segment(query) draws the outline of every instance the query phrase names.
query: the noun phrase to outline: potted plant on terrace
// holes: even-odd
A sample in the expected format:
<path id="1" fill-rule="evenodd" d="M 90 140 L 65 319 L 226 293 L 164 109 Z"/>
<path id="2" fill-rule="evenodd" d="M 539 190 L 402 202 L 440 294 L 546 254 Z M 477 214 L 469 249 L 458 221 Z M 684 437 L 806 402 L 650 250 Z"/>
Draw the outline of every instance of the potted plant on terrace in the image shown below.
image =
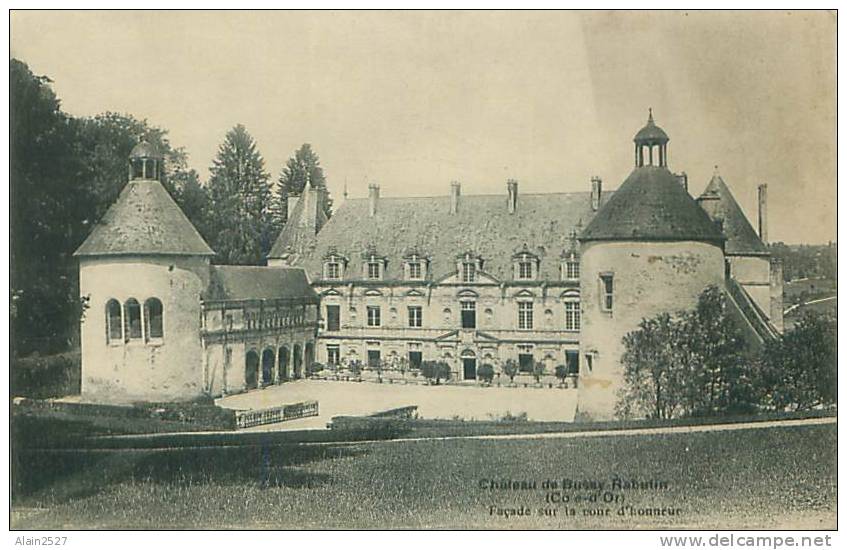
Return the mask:
<path id="1" fill-rule="evenodd" d="M 517 374 L 519 370 L 519 366 L 517 361 L 513 359 L 507 359 L 504 364 L 503 369 L 503 373 L 509 377 L 510 382 L 510 386 L 514 387 L 514 378 Z"/>
<path id="2" fill-rule="evenodd" d="M 477 371 L 477 375 L 483 385 L 490 386 L 492 383 L 494 376 L 494 367 L 488 363 L 483 363 Z"/>

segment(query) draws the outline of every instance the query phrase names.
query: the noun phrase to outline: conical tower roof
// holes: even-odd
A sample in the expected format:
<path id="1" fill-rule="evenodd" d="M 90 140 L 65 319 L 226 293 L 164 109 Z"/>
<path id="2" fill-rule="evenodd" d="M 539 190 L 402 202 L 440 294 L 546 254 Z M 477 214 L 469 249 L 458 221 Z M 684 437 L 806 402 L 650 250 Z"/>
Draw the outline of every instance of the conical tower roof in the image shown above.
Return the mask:
<path id="1" fill-rule="evenodd" d="M 212 256 L 214 253 L 159 181 L 147 179 L 133 179 L 125 186 L 117 199 L 81 246 L 75 252 L 75 256 L 177 255 Z"/>
<path id="2" fill-rule="evenodd" d="M 728 187 L 719 175 L 715 173 L 704 191 L 697 200 L 712 219 L 721 223 L 726 238 L 725 253 L 731 255 L 768 255 L 769 251 L 749 222 Z"/>
<path id="3" fill-rule="evenodd" d="M 580 237 L 581 241 L 615 240 L 622 241 L 699 241 L 720 245 L 725 239 L 717 226 L 682 186 L 666 167 L 642 166 L 634 170 L 606 204 L 602 206 Z"/>

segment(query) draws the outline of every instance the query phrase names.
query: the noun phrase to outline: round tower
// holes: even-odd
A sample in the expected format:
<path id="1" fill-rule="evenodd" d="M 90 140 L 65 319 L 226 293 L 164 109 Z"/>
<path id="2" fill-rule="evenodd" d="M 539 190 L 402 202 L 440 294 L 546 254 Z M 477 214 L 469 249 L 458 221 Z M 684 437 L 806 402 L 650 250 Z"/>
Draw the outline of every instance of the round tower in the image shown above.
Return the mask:
<path id="1" fill-rule="evenodd" d="M 214 254 L 162 185 L 163 158 L 154 145 L 143 141 L 131 151 L 128 164 L 129 180 L 117 199 L 75 254 L 79 261 L 80 294 L 88 304 L 81 324 L 82 392 L 85 399 L 110 402 L 183 400 L 203 394 L 203 355 L 200 337 L 201 292 L 209 285 L 209 260 Z"/>
<path id="2" fill-rule="evenodd" d="M 701 292 L 710 285 L 724 286 L 723 234 L 667 167 L 668 135 L 656 125 L 650 112 L 648 122 L 635 136 L 635 168 L 618 189 L 599 210 L 580 236 L 582 325 L 580 339 L 581 368 L 578 409 L 581 414 L 594 419 L 613 418 L 618 393 L 623 381 L 623 336 L 637 328 L 641 320 L 666 312 L 673 313 L 695 306 Z"/>

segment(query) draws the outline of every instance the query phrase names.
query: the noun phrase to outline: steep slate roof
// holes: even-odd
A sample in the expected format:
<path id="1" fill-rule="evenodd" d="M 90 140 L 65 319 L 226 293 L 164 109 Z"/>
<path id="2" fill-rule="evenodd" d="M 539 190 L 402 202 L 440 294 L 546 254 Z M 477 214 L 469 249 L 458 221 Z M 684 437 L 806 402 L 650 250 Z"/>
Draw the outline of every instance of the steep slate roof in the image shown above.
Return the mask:
<path id="1" fill-rule="evenodd" d="M 581 241 L 603 240 L 698 241 L 720 244 L 725 238 L 706 213 L 679 183 L 676 178 L 667 168 L 652 166 L 638 167 L 630 174 L 611 199 L 602 207 L 580 236 Z"/>
<path id="2" fill-rule="evenodd" d="M 210 283 L 203 297 L 207 300 L 223 300 L 304 299 L 308 301 L 317 301 L 317 295 L 310 285 L 303 269 L 278 267 L 214 265 L 210 269 Z"/>
<path id="3" fill-rule="evenodd" d="M 315 242 L 315 227 L 321 228 L 327 221 L 326 214 L 321 206 L 316 209 L 316 220 L 314 225 L 310 223 L 304 225 L 303 221 L 305 202 L 300 196 L 292 210 L 286 223 L 268 255 L 269 258 L 283 258 L 290 248 L 294 250 L 306 249 Z M 295 196 L 288 199 L 293 200 Z"/>
<path id="4" fill-rule="evenodd" d="M 132 180 L 124 187 L 119 196 L 74 255 L 79 256 L 140 255 L 189 255 L 212 256 L 213 252 L 159 181 L 151 180 Z"/>
<path id="5" fill-rule="evenodd" d="M 388 265 L 384 274 L 384 279 L 403 279 L 403 257 L 414 249 L 431 259 L 432 279 L 438 279 L 456 271 L 457 255 L 470 251 L 484 259 L 483 271 L 500 280 L 512 280 L 512 256 L 527 244 L 529 251 L 541 258 L 539 279 L 560 279 L 559 269 L 562 252 L 570 247 L 570 232 L 580 223 L 584 226 L 593 216 L 589 191 L 576 193 L 518 194 L 516 213 L 508 214 L 506 195 L 462 195 L 459 200 L 458 214 L 449 214 L 450 196 L 437 197 L 379 198 L 375 216 L 370 218 L 368 198 L 350 199 L 342 203 L 313 241 L 294 261 L 316 279 L 321 277 L 324 257 L 332 250 L 349 258 L 346 278 L 360 279 L 363 265 L 362 253 L 373 245 L 377 254 L 388 258 Z M 278 241 L 277 246 L 285 247 L 287 243 Z M 604 193 L 603 202 L 611 193 Z"/>
<path id="6" fill-rule="evenodd" d="M 715 174 L 700 197 L 698 201 L 711 203 L 706 210 L 712 218 L 722 222 L 723 231 L 727 239 L 725 247 L 726 254 L 733 255 L 769 255 L 769 251 L 755 231 L 739 206 L 728 187 L 719 175 Z"/>

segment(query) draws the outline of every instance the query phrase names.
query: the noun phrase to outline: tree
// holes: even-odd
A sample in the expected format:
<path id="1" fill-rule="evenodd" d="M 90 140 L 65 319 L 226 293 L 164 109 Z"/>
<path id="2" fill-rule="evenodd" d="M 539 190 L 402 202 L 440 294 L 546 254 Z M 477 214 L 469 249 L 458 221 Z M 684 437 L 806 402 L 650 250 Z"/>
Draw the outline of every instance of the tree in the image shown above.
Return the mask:
<path id="1" fill-rule="evenodd" d="M 280 227 L 273 220 L 271 206 L 272 193 L 269 174 L 265 171 L 263 158 L 258 151 L 256 143 L 244 126 L 239 124 L 227 133 L 210 170 L 210 177 L 208 185 L 209 199 L 209 243 L 217 253 L 222 263 L 237 264 L 259 264 L 270 249 Z"/>
<path id="2" fill-rule="evenodd" d="M 653 418 L 667 419 L 679 416 L 698 416 L 750 411 L 757 405 L 752 363 L 745 353 L 745 343 L 732 317 L 728 314 L 725 296 L 717 287 L 709 287 L 702 292 L 695 309 L 672 316 L 666 312 L 650 319 L 643 319 L 638 329 L 626 335 L 623 341 L 625 350 L 622 359 L 624 370 L 624 384 L 619 395 L 616 411 L 619 417 L 645 416 Z"/>
<path id="3" fill-rule="evenodd" d="M 564 384 L 565 380 L 569 375 L 568 366 L 560 364 L 555 367 L 555 374 L 556 378 L 560 380 L 560 385 Z"/>
<path id="4" fill-rule="evenodd" d="M 519 366 L 518 362 L 513 359 L 507 359 L 503 366 L 503 372 L 510 378 L 510 383 L 514 383 L 514 378 L 517 374 L 519 370 Z"/>
<path id="5" fill-rule="evenodd" d="M 807 312 L 791 331 L 787 332 L 782 339 L 766 344 L 762 354 L 760 378 L 764 386 L 764 400 L 769 407 L 776 410 L 807 410 L 820 406 L 828 406 L 837 402 L 837 327 L 834 316 Z"/>
<path id="6" fill-rule="evenodd" d="M 277 194 L 275 198 L 275 213 L 277 223 L 281 226 L 287 219 L 288 198 L 301 195 L 308 181 L 317 189 L 326 190 L 326 181 L 318 156 L 312 149 L 310 143 L 304 143 L 286 163 L 279 176 Z M 327 192 L 324 203 L 324 211 L 327 218 L 331 217 L 332 211 L 332 200 Z"/>
<path id="7" fill-rule="evenodd" d="M 89 208 L 96 198 L 87 184 L 90 173 L 78 142 L 79 122 L 61 111 L 59 101 L 50 87 L 52 81 L 47 77 L 34 75 L 25 63 L 12 59 L 10 65 L 10 275 L 11 349 L 14 355 L 25 354 L 37 349 L 43 353 L 67 349 L 78 336 L 78 323 L 85 306 L 79 297 L 77 266 L 71 254 L 87 235 L 93 221 Z"/>
<path id="8" fill-rule="evenodd" d="M 543 361 L 534 361 L 532 369 L 532 374 L 536 382 L 536 383 L 540 383 L 540 379 L 545 373 L 545 365 Z"/>

